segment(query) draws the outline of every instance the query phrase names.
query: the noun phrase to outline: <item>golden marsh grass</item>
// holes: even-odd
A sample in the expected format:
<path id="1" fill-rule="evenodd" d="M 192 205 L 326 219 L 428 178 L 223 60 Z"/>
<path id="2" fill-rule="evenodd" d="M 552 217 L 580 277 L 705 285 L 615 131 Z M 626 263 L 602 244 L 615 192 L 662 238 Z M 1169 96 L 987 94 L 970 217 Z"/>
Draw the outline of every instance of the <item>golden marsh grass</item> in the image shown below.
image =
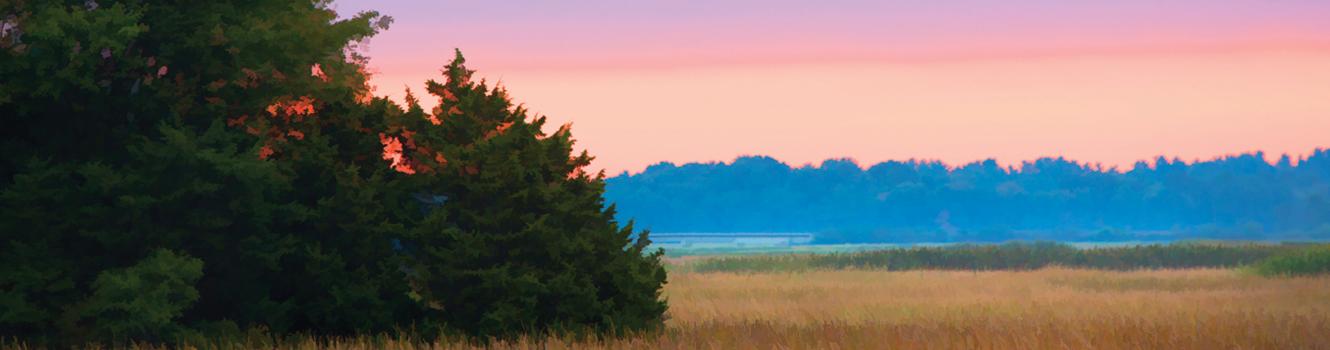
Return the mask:
<path id="1" fill-rule="evenodd" d="M 894 272 L 854 270 L 769 274 L 699 273 L 672 272 L 664 293 L 670 302 L 672 318 L 662 332 L 625 339 L 580 342 L 554 337 L 489 344 L 490 349 L 1171 349 L 1330 349 L 1330 276 L 1274 279 L 1243 275 L 1231 270 L 1209 269 L 1120 272 L 1047 268 L 1020 272 L 898 271 Z M 472 349 L 456 342 L 437 342 L 419 347 L 405 342 L 358 339 L 319 344 L 308 342 L 290 349 Z"/>

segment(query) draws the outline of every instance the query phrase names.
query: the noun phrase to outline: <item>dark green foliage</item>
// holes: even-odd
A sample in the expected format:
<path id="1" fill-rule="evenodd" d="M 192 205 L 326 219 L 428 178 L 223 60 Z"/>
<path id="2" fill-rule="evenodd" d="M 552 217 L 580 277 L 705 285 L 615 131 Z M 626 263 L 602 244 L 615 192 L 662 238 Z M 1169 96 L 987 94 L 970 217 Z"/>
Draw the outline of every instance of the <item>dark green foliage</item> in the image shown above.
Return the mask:
<path id="1" fill-rule="evenodd" d="M 666 305 L 658 297 L 665 277 L 658 253 L 643 257 L 646 233 L 631 242 L 631 224 L 620 227 L 602 201 L 603 181 L 579 171 L 591 157 L 572 155 L 568 128 L 545 137 L 542 117 L 531 120 L 501 92 L 470 81 L 459 52 L 444 85 L 432 84 L 431 92 L 448 101 L 431 116 L 412 103 L 408 110 L 369 95 L 362 57 L 345 49 L 387 27 L 387 19 L 370 12 L 340 22 L 324 2 L 273 0 L 152 2 L 0 1 L 0 19 L 19 24 L 0 41 L 0 238 L 0 330 L 23 341 L 66 347 L 88 343 L 201 341 L 208 338 L 254 339 L 295 334 L 344 335 L 415 330 L 428 335 L 445 330 L 483 336 L 570 326 L 641 328 L 658 323 Z"/>
<path id="2" fill-rule="evenodd" d="M 355 251 L 347 241 L 372 238 L 373 233 L 355 229 L 318 231 L 328 213 L 318 204 L 335 191 L 333 174 L 346 174 L 347 159 L 357 154 L 377 155 L 377 135 L 365 131 L 360 137 L 344 132 L 345 124 L 383 125 L 382 116 L 392 110 L 382 101 L 362 105 L 353 98 L 367 92 L 357 64 L 347 61 L 341 50 L 351 39 L 375 34 L 371 12 L 347 21 L 333 22 L 334 14 L 310 2 L 149 2 L 17 1 L 0 6 L 18 25 L 0 55 L 0 134 L 4 134 L 0 157 L 0 267 L 0 298 L 7 307 L 0 311 L 0 327 L 19 337 L 71 346 L 90 341 L 122 340 L 161 341 L 184 328 L 224 320 L 285 330 L 311 329 L 344 332 L 360 327 L 383 331 L 391 322 L 393 289 L 406 290 L 400 277 L 387 276 L 386 252 Z M 160 299 L 133 302 L 163 307 L 150 317 L 115 310 L 127 286 L 113 281 L 133 279 L 131 271 L 152 275 L 152 268 L 135 268 L 164 249 L 203 261 L 201 276 L 159 274 L 172 291 Z M 305 100 L 314 111 L 289 112 L 286 107 Z M 189 290 L 197 290 L 199 300 L 190 307 L 183 300 Z M 309 75 L 316 62 L 330 79 Z M 317 305 L 339 312 L 317 315 Z"/>
<path id="3" fill-rule="evenodd" d="M 1250 271 L 1263 276 L 1307 276 L 1322 275 L 1330 273 L 1330 245 L 1316 245 L 1303 250 L 1286 253 L 1266 259 L 1249 267 Z"/>
<path id="4" fill-rule="evenodd" d="M 179 256 L 163 248 L 154 255 L 130 268 L 104 271 L 92 283 L 92 295 L 83 307 L 83 316 L 95 318 L 94 332 L 107 333 L 111 335 L 132 334 L 143 336 L 179 331 L 178 326 L 171 321 L 183 315 L 182 311 L 191 307 L 200 297 L 193 285 L 202 276 L 203 261 Z"/>
<path id="5" fill-rule="evenodd" d="M 662 250 L 643 257 L 647 241 L 645 231 L 633 242 L 631 223 L 620 229 L 613 219 L 613 206 L 603 210 L 603 182 L 579 170 L 591 161 L 586 153 L 570 158 L 572 142 L 567 124 L 546 138 L 540 130 L 546 119 L 541 117 L 528 124 L 523 108 L 511 106 L 502 90 L 488 91 L 484 83 L 470 82 L 471 71 L 465 69 L 461 55 L 446 69 L 446 83 L 429 82 L 429 92 L 441 99 L 434 113 L 440 124 L 432 125 L 423 118 L 402 120 L 405 129 L 430 131 L 414 135 L 403 131 L 403 143 L 414 145 L 418 170 L 438 175 L 417 177 L 428 191 L 418 198 L 424 213 L 400 238 L 404 263 L 414 289 L 410 295 L 431 311 L 429 318 L 476 336 L 501 336 L 527 330 L 577 330 L 584 326 L 637 330 L 658 324 L 667 306 L 658 297 L 666 276 L 659 262 Z"/>
<path id="6" fill-rule="evenodd" d="M 1198 244 L 1142 245 L 1122 247 L 1079 249 L 1063 243 L 1047 242 L 1020 243 L 1013 242 L 999 245 L 981 245 L 965 244 L 942 247 L 899 248 L 846 253 L 791 255 L 769 255 L 708 259 L 692 264 L 691 270 L 697 272 L 737 271 L 742 272 L 793 271 L 812 269 L 845 269 L 849 268 L 895 270 L 936 269 L 943 270 L 1030 270 L 1055 265 L 1071 268 L 1082 268 L 1116 270 L 1176 268 L 1232 268 L 1254 263 L 1273 256 L 1301 250 L 1299 245 L 1280 245 L 1262 244 L 1232 245 Z"/>

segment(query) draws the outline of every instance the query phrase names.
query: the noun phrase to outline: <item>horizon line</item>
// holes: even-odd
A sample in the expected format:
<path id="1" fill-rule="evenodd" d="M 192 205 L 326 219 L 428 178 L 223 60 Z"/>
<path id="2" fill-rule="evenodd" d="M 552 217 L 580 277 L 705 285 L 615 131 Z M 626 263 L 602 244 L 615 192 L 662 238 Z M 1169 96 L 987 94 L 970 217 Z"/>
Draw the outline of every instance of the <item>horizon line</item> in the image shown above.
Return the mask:
<path id="1" fill-rule="evenodd" d="M 1145 163 L 1149 169 L 1155 169 L 1155 163 L 1161 158 L 1170 164 L 1194 165 L 1199 163 L 1217 161 L 1248 156 L 1259 156 L 1267 165 L 1276 166 L 1285 157 L 1289 158 L 1290 166 L 1296 167 L 1310 156 L 1326 152 L 1330 152 L 1330 148 L 1317 147 L 1309 154 L 1298 154 L 1296 158 L 1288 153 L 1282 153 L 1272 162 L 1267 154 L 1262 149 L 1234 154 L 1230 153 L 1216 156 L 1206 160 L 1195 158 L 1189 162 L 1177 156 L 1170 158 L 1161 154 L 1150 159 L 1139 159 L 1131 166 L 1135 169 L 1136 164 Z M 962 168 L 969 165 L 982 163 L 991 160 L 1001 169 L 1008 170 L 1021 170 L 1011 164 L 1004 166 L 994 158 L 988 158 L 976 160 L 956 165 L 951 165 L 939 159 L 917 158 L 910 158 L 906 160 L 891 159 L 879 161 L 865 168 L 863 164 L 853 157 L 829 157 L 821 162 L 848 160 L 855 165 L 862 171 L 866 171 L 873 166 L 880 164 L 894 162 L 910 164 L 941 164 L 949 171 Z M 666 160 L 649 165 L 641 171 L 635 172 L 624 170 L 617 174 L 608 177 L 617 177 L 625 174 L 632 176 L 643 174 L 649 168 L 667 163 L 675 167 L 679 167 L 692 164 L 701 165 L 732 165 L 740 158 L 769 158 L 794 170 L 801 169 L 820 169 L 822 165 L 809 162 L 796 166 L 771 156 L 756 154 L 741 154 L 728 162 L 713 160 L 704 162 L 694 161 L 679 164 Z M 1046 159 L 1055 160 L 1064 160 L 1085 168 L 1103 172 L 1125 173 L 1132 170 L 1118 170 L 1118 165 L 1106 168 L 1102 167 L 1102 162 L 1086 163 L 1063 156 L 1045 156 L 1029 160 L 1021 160 L 1020 165 L 1033 164 L 1038 161 Z"/>

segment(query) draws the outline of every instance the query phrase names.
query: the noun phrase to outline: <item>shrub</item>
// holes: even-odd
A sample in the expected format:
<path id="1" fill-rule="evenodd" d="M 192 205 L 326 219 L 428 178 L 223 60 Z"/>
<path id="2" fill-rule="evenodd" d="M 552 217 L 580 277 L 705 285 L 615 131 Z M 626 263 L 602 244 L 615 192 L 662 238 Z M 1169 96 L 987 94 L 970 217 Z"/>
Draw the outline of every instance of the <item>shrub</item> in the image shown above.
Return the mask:
<path id="1" fill-rule="evenodd" d="M 1287 253 L 1269 258 L 1249 266 L 1249 272 L 1268 277 L 1277 276 L 1304 276 L 1321 275 L 1330 273 L 1330 245 L 1313 245 L 1301 250 Z"/>

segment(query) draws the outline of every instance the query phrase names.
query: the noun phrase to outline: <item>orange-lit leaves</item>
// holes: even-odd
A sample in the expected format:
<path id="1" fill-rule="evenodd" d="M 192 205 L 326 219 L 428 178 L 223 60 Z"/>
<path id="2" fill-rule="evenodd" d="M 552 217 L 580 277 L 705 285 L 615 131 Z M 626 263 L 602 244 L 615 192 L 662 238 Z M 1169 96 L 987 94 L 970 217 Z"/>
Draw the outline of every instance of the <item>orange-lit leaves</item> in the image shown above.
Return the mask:
<path id="1" fill-rule="evenodd" d="M 331 81 L 330 79 L 323 71 L 319 63 L 315 63 L 311 69 L 311 75 L 318 77 L 325 82 Z"/>
<path id="2" fill-rule="evenodd" d="M 246 115 L 242 115 L 242 117 L 234 119 L 228 119 L 227 122 L 227 126 L 243 125 L 248 117 L 250 116 Z"/>
<path id="3" fill-rule="evenodd" d="M 427 156 L 433 152 L 426 148 L 420 147 L 412 137 L 416 132 L 403 130 L 401 136 L 390 136 L 386 133 L 380 133 L 380 138 L 384 148 L 383 159 L 391 161 L 390 168 L 408 174 L 414 174 L 419 172 L 428 173 L 434 172 L 434 169 L 417 161 L 409 155 L 412 153 L 421 153 Z M 446 159 L 440 154 L 435 154 L 435 160 L 441 164 L 446 164 Z"/>
<path id="4" fill-rule="evenodd" d="M 362 105 L 368 105 L 373 102 L 374 98 L 373 92 L 377 90 L 377 86 L 366 84 L 362 90 L 358 90 L 355 95 L 355 101 Z"/>
<path id="5" fill-rule="evenodd" d="M 458 100 L 457 98 L 450 90 L 446 89 L 442 89 L 443 95 L 442 97 L 446 100 L 452 102 L 457 102 Z"/>
<path id="6" fill-rule="evenodd" d="M 315 100 L 307 96 L 303 96 L 296 100 L 279 100 L 265 109 L 274 116 L 283 116 L 289 123 L 289 117 L 296 116 L 296 121 L 300 121 L 302 116 L 312 114 L 315 110 Z"/>
<path id="7" fill-rule="evenodd" d="M 292 114 L 307 115 L 314 111 L 313 103 L 312 105 L 313 100 L 307 97 L 302 97 L 300 101 L 296 101 L 288 106 L 288 113 Z"/>
<path id="8" fill-rule="evenodd" d="M 397 127 L 389 128 L 389 133 L 379 133 L 384 148 L 383 159 L 391 161 L 390 168 L 407 174 L 424 173 L 434 173 L 435 169 L 411 156 L 417 154 L 424 156 L 426 160 L 431 157 L 441 166 L 446 166 L 449 162 L 441 153 L 418 143 L 414 136 L 419 133 Z M 399 135 L 393 136 L 388 134 L 396 130 L 401 130 Z"/>
<path id="9" fill-rule="evenodd" d="M 441 85 L 436 82 L 432 80 L 426 81 L 426 91 L 434 95 L 442 97 L 445 100 L 452 102 L 457 102 L 457 99 L 453 93 L 449 91 L 447 86 Z"/>
<path id="10" fill-rule="evenodd" d="M 485 139 L 488 139 L 498 135 L 506 134 L 506 130 L 514 123 L 512 122 L 507 122 L 505 123 L 501 123 L 497 128 L 486 133 Z"/>
<path id="11" fill-rule="evenodd" d="M 237 118 L 227 120 L 227 126 L 240 128 L 253 135 L 258 135 L 264 138 L 264 145 L 260 153 L 260 159 L 269 159 L 279 153 L 278 143 L 289 142 L 293 140 L 304 140 L 306 133 L 296 129 L 298 125 L 292 123 L 292 116 L 295 122 L 301 122 L 304 116 L 313 114 L 318 108 L 318 101 L 308 96 L 293 98 L 284 95 L 265 108 L 267 115 L 261 113 L 252 115 L 247 114 Z M 262 77 L 248 68 L 244 70 L 246 76 L 241 80 L 258 79 Z M 221 98 L 205 98 L 212 103 L 222 103 Z M 218 85 L 226 83 L 223 81 L 218 81 Z M 250 82 L 251 86 L 258 83 Z M 280 121 L 274 117 L 281 117 Z"/>
<path id="12" fill-rule="evenodd" d="M 416 172 L 408 166 L 404 160 L 403 150 L 402 145 L 396 137 L 389 137 L 384 133 L 380 133 L 381 142 L 384 146 L 384 151 L 383 158 L 392 162 L 390 167 L 401 172 L 409 174 L 413 174 Z"/>
<path id="13" fill-rule="evenodd" d="M 442 119 L 440 118 L 445 116 L 443 106 L 435 106 L 431 111 L 431 113 L 426 114 L 425 118 L 435 125 L 442 125 Z M 448 117 L 449 116 L 462 113 L 456 106 L 452 106 L 447 112 Z"/>

